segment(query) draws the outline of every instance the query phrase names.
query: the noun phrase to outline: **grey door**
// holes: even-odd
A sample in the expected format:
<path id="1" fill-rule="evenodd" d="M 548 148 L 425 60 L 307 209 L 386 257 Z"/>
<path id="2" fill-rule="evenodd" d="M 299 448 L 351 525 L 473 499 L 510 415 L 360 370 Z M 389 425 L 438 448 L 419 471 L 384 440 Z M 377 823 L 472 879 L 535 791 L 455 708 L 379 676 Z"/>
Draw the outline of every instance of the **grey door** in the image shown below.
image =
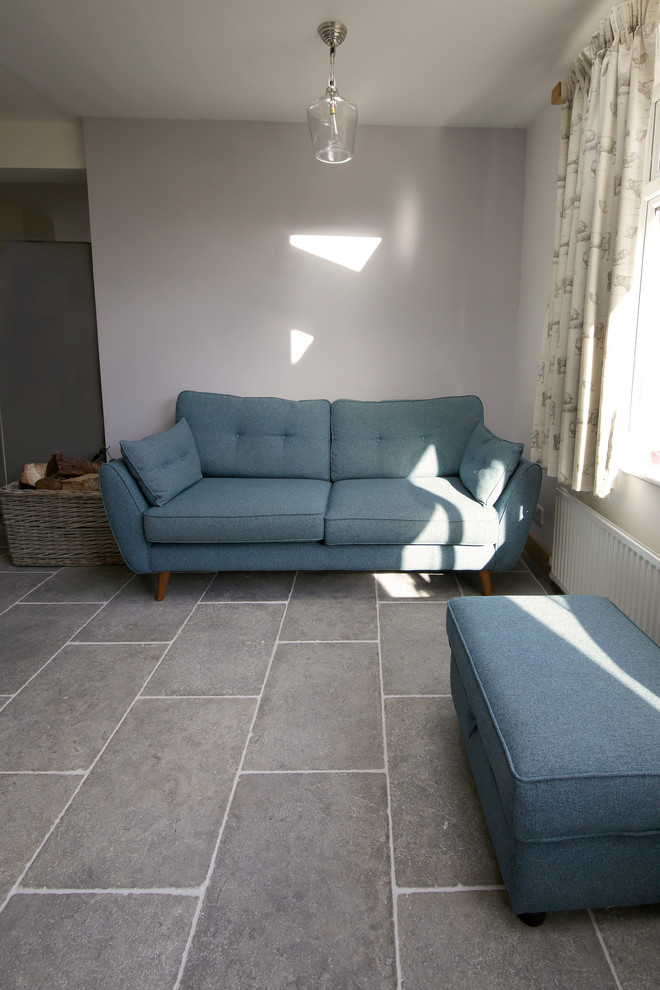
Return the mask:
<path id="1" fill-rule="evenodd" d="M 57 448 L 70 457 L 92 457 L 104 444 L 104 435 L 91 255 L 90 245 L 86 243 L 51 242 L 0 242 L 0 404 L 2 455 L 0 470 L 6 481 L 17 480 L 24 462 L 47 461 Z"/>

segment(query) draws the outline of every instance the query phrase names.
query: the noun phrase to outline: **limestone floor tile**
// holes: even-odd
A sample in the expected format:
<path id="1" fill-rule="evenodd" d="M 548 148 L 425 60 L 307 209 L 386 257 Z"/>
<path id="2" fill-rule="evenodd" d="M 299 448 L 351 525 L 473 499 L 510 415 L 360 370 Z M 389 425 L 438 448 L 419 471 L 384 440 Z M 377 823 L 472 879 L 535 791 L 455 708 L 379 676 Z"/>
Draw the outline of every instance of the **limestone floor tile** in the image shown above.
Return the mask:
<path id="1" fill-rule="evenodd" d="M 383 572 L 375 574 L 378 598 L 380 602 L 397 601 L 445 601 L 460 595 L 457 581 L 453 572 L 434 572 L 430 573 L 412 572 Z"/>
<path id="2" fill-rule="evenodd" d="M 197 902 L 195 898 L 163 895 L 85 894 L 15 895 L 0 917 L 0 984 L 4 990 L 129 990 L 170 990 L 175 984 Z"/>
<path id="3" fill-rule="evenodd" d="M 384 689 L 385 695 L 449 694 L 450 649 L 448 643 L 446 629 L 446 603 L 416 603 L 381 604 L 379 608 L 380 634 Z"/>
<path id="4" fill-rule="evenodd" d="M 279 774 L 242 777 L 236 791 L 182 982 L 184 990 L 252 990 L 256 988 L 306 988 L 317 990 L 395 990 L 396 970 L 393 937 L 385 778 L 378 774 Z"/>
<path id="5" fill-rule="evenodd" d="M 587 912 L 549 914 L 541 927 L 526 927 L 510 910 L 506 894 L 501 891 L 460 891 L 448 893 L 417 893 L 397 897 L 399 940 L 403 990 L 562 990 L 615 990 L 616 984 L 602 952 Z"/>
<path id="6" fill-rule="evenodd" d="M 245 768 L 252 770 L 321 770 L 384 769 L 381 707 L 377 649 L 375 644 L 363 643 L 279 644 L 271 669 L 246 755 Z"/>
<path id="7" fill-rule="evenodd" d="M 441 887 L 459 885 L 467 886 L 502 883 L 465 752 L 451 699 L 396 698 L 386 700 L 386 728 L 390 781 L 396 882 L 401 887 Z"/>
<path id="8" fill-rule="evenodd" d="M 16 605 L 0 616 L 0 693 L 13 694 L 83 626 L 97 611 L 99 605 L 78 605 L 60 604 L 56 605 Z"/>
<path id="9" fill-rule="evenodd" d="M 368 572 L 355 572 L 333 571 L 309 572 L 302 571 L 297 573 L 292 595 L 293 599 L 305 598 L 310 599 L 358 599 L 370 601 L 374 601 L 376 592 L 375 579 L 373 574 Z"/>
<path id="10" fill-rule="evenodd" d="M 0 570 L 0 614 L 23 598 L 49 577 L 48 572 L 35 572 L 30 569 L 26 570 L 11 569 L 13 570 Z"/>
<path id="11" fill-rule="evenodd" d="M 25 868 L 80 783 L 80 778 L 72 775 L 56 775 L 0 774 L 0 905 Z M 0 978 L 0 987 L 4 985 Z"/>
<path id="12" fill-rule="evenodd" d="M 281 634 L 282 641 L 303 641 L 376 640 L 378 636 L 375 580 L 373 574 L 362 572 L 298 572 L 286 613 Z"/>
<path id="13" fill-rule="evenodd" d="M 83 646 L 72 644 L 64 648 L 0 713 L 0 771 L 72 771 L 88 769 L 137 694 L 162 655 L 163 645 L 123 644 Z"/>
<path id="14" fill-rule="evenodd" d="M 188 887 L 199 885 L 205 878 L 256 703 L 249 699 L 169 699 L 139 701 L 122 724 L 26 876 L 25 885 L 34 887 L 83 888 Z"/>
<path id="15" fill-rule="evenodd" d="M 594 912 L 596 923 L 601 932 L 618 976 L 624 990 L 656 990 L 660 984 L 660 905 L 649 905 L 640 907 L 612 908 Z"/>
<path id="16" fill-rule="evenodd" d="M 164 601 L 156 603 L 150 581 L 144 577 L 133 580 L 109 602 L 85 628 L 79 640 L 89 642 L 165 642 L 173 640 L 206 589 L 210 579 L 210 575 L 188 574 L 173 574 Z"/>
<path id="17" fill-rule="evenodd" d="M 268 664 L 272 655 L 284 611 L 284 604 L 213 604 L 201 603 L 166 654 L 161 664 L 144 691 L 150 695 L 221 695 L 258 694 L 261 689 Z"/>
<path id="18" fill-rule="evenodd" d="M 344 599 L 334 599 L 292 598 L 287 608 L 281 632 L 281 640 L 286 641 L 301 641 L 334 642 L 346 640 L 376 641 L 378 636 L 377 619 L 377 608 L 375 600 L 371 601 Z"/>
<path id="19" fill-rule="evenodd" d="M 288 601 L 296 572 L 222 572 L 216 575 L 204 596 L 203 601 L 208 602 L 249 602 Z"/>
<path id="20" fill-rule="evenodd" d="M 34 591 L 27 596 L 26 601 L 31 602 L 106 602 L 111 598 L 125 585 L 135 577 L 125 565 L 118 565 L 79 567 L 64 567 L 45 581 Z"/>

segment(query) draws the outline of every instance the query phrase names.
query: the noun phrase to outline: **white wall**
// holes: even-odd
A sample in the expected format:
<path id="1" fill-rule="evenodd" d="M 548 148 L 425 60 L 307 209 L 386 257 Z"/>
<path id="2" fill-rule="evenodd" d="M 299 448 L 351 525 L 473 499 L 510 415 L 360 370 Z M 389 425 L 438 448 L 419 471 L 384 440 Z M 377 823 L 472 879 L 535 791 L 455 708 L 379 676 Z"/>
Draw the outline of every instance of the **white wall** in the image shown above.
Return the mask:
<path id="1" fill-rule="evenodd" d="M 554 244 L 556 189 L 560 126 L 560 109 L 547 104 L 527 130 L 523 240 L 516 376 L 516 433 L 526 441 L 525 453 L 529 456 L 538 365 L 542 335 L 545 327 Z M 540 543 L 550 551 L 552 546 L 556 481 L 544 473 L 539 503 L 543 511 L 543 525 L 533 524 L 532 533 Z"/>
<path id="2" fill-rule="evenodd" d="M 521 251 L 525 134 L 521 131 L 382 127 L 360 127 L 354 161 L 336 168 L 315 162 L 305 125 L 89 119 L 84 124 L 106 437 L 114 454 L 119 440 L 142 436 L 172 423 L 175 397 L 184 388 L 290 397 L 375 398 L 419 397 L 474 392 L 483 398 L 489 427 L 515 439 L 515 361 Z M 360 274 L 300 252 L 287 243 L 293 233 L 380 236 L 383 242 Z M 313 342 L 298 364 L 290 363 L 290 332 L 295 329 L 314 336 Z"/>
<path id="3" fill-rule="evenodd" d="M 527 132 L 523 253 L 518 338 L 516 432 L 528 441 L 531 430 L 537 367 L 551 277 L 555 214 L 556 180 L 560 118 L 559 108 L 548 105 L 539 114 Z M 604 500 L 583 494 L 577 495 L 587 504 L 660 555 L 660 488 L 642 479 L 620 473 L 613 492 Z M 548 550 L 552 551 L 556 479 L 547 477 L 545 471 L 539 503 L 543 509 L 543 526 L 532 525 L 532 533 Z"/>

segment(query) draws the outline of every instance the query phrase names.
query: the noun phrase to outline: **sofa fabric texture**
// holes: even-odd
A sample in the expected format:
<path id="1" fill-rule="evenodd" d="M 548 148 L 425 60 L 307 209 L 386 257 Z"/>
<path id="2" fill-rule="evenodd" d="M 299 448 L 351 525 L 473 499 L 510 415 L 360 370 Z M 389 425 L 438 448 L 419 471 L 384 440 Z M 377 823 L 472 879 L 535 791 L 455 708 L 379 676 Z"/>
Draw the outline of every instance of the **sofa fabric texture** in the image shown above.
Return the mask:
<path id="1" fill-rule="evenodd" d="M 179 570 L 320 569 L 380 570 L 507 569 L 517 561 L 528 534 L 540 487 L 541 469 L 522 457 L 494 505 L 481 505 L 458 476 L 473 429 L 483 422 L 483 406 L 476 396 L 378 402 L 307 400 L 233 396 L 186 390 L 176 400 L 176 425 L 160 434 L 121 446 L 127 457 L 100 466 L 100 487 L 109 522 L 127 565 L 139 573 Z M 198 456 L 189 462 L 183 454 L 183 440 Z M 137 484 L 135 451 L 144 455 Z"/>
<path id="2" fill-rule="evenodd" d="M 121 448 L 123 457 L 151 505 L 161 506 L 202 479 L 200 459 L 191 431 L 185 419 L 181 419 L 176 425 L 160 433 L 151 435 L 139 441 L 122 441 Z"/>
<path id="3" fill-rule="evenodd" d="M 473 430 L 462 458 L 459 472 L 461 480 L 467 489 L 481 505 L 492 506 L 500 496 L 519 461 L 523 451 L 523 444 L 510 442 L 496 436 L 482 424 L 477 424 Z"/>
<path id="4" fill-rule="evenodd" d="M 290 478 L 330 480 L 330 403 L 325 400 L 288 400 L 266 397 L 245 397 L 185 391 L 178 396 L 176 407 L 176 420 L 186 419 L 194 437 L 200 459 L 202 474 L 211 477 Z"/>
<path id="5" fill-rule="evenodd" d="M 453 599 L 447 607 L 447 629 L 452 655 L 452 695 L 486 818 L 513 907 L 517 913 L 652 902 L 660 897 L 660 774 L 659 745 L 660 649 L 606 598 L 585 595 L 533 598 Z"/>

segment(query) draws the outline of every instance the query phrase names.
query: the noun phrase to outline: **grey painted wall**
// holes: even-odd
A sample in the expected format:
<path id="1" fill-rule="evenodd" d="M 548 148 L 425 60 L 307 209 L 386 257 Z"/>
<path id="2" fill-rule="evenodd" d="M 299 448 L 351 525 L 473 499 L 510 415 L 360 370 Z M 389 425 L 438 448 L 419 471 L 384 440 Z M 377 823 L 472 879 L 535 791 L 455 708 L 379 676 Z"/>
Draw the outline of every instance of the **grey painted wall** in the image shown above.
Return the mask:
<path id="1" fill-rule="evenodd" d="M 289 397 L 374 398 L 420 397 L 474 392 L 483 398 L 488 426 L 512 439 L 515 432 L 515 377 L 524 185 L 525 134 L 521 131 L 382 127 L 360 127 L 355 159 L 346 166 L 331 167 L 314 161 L 305 125 L 89 119 L 84 126 L 106 439 L 115 455 L 119 439 L 140 437 L 172 423 L 175 397 L 184 388 Z M 383 241 L 360 274 L 300 251 L 288 244 L 290 234 L 377 236 Z M 314 338 L 299 362 L 291 362 L 290 337 L 293 329 Z"/>

